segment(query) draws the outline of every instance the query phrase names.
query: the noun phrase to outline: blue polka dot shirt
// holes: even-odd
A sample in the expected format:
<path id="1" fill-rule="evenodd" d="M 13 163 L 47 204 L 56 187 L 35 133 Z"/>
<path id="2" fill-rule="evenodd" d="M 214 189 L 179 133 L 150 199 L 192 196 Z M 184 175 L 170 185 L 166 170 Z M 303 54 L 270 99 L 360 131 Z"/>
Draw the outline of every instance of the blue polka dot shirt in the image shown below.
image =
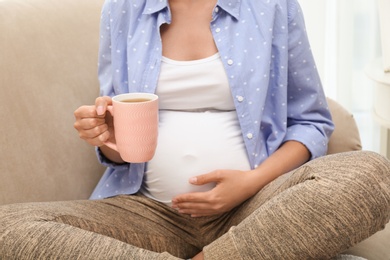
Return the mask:
<path id="1" fill-rule="evenodd" d="M 328 140 L 334 128 L 306 33 L 303 15 L 297 0 L 218 0 L 213 12 L 210 27 L 214 40 L 222 59 L 228 78 L 251 168 L 256 168 L 285 141 L 294 140 L 302 143 L 310 150 L 312 159 L 326 154 Z M 162 44 L 159 32 L 159 25 L 172 22 L 168 0 L 106 0 L 102 10 L 100 35 L 99 68 L 100 94 L 111 96 L 128 92 L 155 92 L 158 80 L 162 56 Z M 90 198 L 97 199 L 123 194 L 133 194 L 139 191 L 144 174 L 145 164 L 116 164 L 107 160 L 97 147 L 98 159 L 108 168 Z"/>

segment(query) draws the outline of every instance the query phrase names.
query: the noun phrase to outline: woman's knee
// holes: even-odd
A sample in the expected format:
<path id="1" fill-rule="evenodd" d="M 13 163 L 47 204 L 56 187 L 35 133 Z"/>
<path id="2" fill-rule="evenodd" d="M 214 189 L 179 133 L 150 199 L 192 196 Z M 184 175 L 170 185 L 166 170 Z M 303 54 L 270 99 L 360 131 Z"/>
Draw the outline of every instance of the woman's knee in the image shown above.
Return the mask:
<path id="1" fill-rule="evenodd" d="M 323 175 L 331 178 L 335 178 L 341 181 L 345 178 L 358 179 L 362 178 L 369 181 L 379 182 L 387 186 L 387 190 L 390 189 L 390 161 L 383 156 L 377 153 L 369 151 L 355 151 L 351 152 L 347 152 L 329 155 L 313 160 L 305 165 L 318 175 Z"/>
<path id="2" fill-rule="evenodd" d="M 322 180 L 323 185 L 333 192 L 335 197 L 345 197 L 347 201 L 355 201 L 359 208 L 371 209 L 371 214 L 377 216 L 387 222 L 390 216 L 390 161 L 383 156 L 377 153 L 369 151 L 355 151 L 325 156 L 319 160 L 315 160 L 307 164 L 311 169 L 317 180 Z"/>

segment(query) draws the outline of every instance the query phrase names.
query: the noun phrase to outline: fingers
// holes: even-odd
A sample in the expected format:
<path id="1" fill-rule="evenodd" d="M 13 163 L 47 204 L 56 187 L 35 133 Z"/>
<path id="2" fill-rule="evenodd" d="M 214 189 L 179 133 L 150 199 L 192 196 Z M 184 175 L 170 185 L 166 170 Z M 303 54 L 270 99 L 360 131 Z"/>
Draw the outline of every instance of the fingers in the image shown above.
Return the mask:
<path id="1" fill-rule="evenodd" d="M 111 97 L 105 96 L 104 96 L 96 99 L 95 102 L 96 112 L 98 116 L 103 116 L 107 110 L 107 106 L 110 105 L 112 105 L 112 101 Z"/>
<path id="2" fill-rule="evenodd" d="M 77 121 L 77 125 L 81 128 L 86 130 L 90 130 L 96 127 L 96 126 L 100 126 L 106 124 L 105 119 L 103 118 L 82 118 Z"/>
<path id="3" fill-rule="evenodd" d="M 202 185 L 212 183 L 214 187 L 210 190 L 202 192 L 196 192 L 186 193 L 178 195 L 172 199 L 172 204 L 182 204 L 187 202 L 194 203 L 207 203 L 209 204 L 214 202 L 214 198 L 218 198 L 214 192 L 218 185 L 221 179 L 220 175 L 219 170 L 209 173 L 190 178 L 189 181 L 191 184 L 198 185 Z"/>
<path id="4" fill-rule="evenodd" d="M 221 203 L 218 203 L 212 199 L 208 199 L 205 197 L 199 196 L 199 197 L 195 195 L 189 200 L 185 198 L 184 197 L 182 202 L 179 198 L 176 202 L 172 201 L 172 207 L 178 211 L 179 213 L 184 214 L 190 215 L 193 217 L 209 216 L 219 214 L 223 212 L 225 212 Z"/>
<path id="5" fill-rule="evenodd" d="M 208 183 L 215 182 L 217 183 L 221 181 L 223 176 L 222 171 L 220 170 L 216 170 L 216 171 L 193 177 L 189 179 L 189 182 L 194 185 L 203 185 Z"/>
<path id="6" fill-rule="evenodd" d="M 89 106 L 82 106 L 77 109 L 74 113 L 76 120 L 74 124 L 74 128 L 78 131 L 80 138 L 84 140 L 90 144 L 94 146 L 101 146 L 110 138 L 109 125 L 112 125 L 112 122 L 107 122 L 108 116 L 105 116 L 107 106 L 112 104 L 112 101 L 110 97 L 100 97 L 95 100 L 95 105 Z"/>
<path id="7" fill-rule="evenodd" d="M 194 193 L 189 193 L 180 195 L 172 199 L 172 207 L 178 210 L 179 213 L 188 214 L 194 214 L 194 213 L 198 214 L 202 213 L 203 214 L 215 213 L 216 210 L 218 210 L 218 204 L 214 198 L 211 192 L 196 192 Z"/>
<path id="8" fill-rule="evenodd" d="M 233 208 L 244 200 L 248 198 L 247 196 L 237 198 L 231 191 L 237 186 L 240 187 L 238 182 L 243 181 L 242 171 L 236 170 L 217 170 L 212 172 L 194 177 L 189 180 L 189 182 L 195 185 L 201 185 L 214 182 L 217 185 L 212 189 L 206 192 L 200 192 L 188 193 L 179 195 L 172 199 L 172 207 L 178 210 L 179 213 L 188 214 L 194 217 L 215 215 L 223 213 Z"/>
<path id="9" fill-rule="evenodd" d="M 79 130 L 79 137 L 85 140 L 98 138 L 99 141 L 104 142 L 109 137 L 105 138 L 104 136 L 100 137 L 103 134 L 107 131 L 108 131 L 108 125 L 106 124 L 105 123 L 104 119 L 83 119 L 78 122 L 78 124 L 74 127 Z"/>
<path id="10" fill-rule="evenodd" d="M 196 192 L 192 193 L 188 193 L 179 195 L 176 197 L 172 199 L 172 203 L 175 204 L 189 202 L 195 203 L 193 202 L 199 202 L 197 203 L 208 201 L 209 197 L 209 192 Z"/>
<path id="11" fill-rule="evenodd" d="M 98 117 L 95 106 L 82 106 L 75 110 L 74 115 L 77 121 L 78 120 L 84 118 L 93 118 Z"/>

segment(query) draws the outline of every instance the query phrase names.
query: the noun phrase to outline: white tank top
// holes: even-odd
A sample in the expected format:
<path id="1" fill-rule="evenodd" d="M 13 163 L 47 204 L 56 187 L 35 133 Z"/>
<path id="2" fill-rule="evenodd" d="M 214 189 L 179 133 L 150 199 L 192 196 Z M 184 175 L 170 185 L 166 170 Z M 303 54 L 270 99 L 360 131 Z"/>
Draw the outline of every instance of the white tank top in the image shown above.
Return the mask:
<path id="1" fill-rule="evenodd" d="M 214 187 L 214 184 L 199 186 L 189 184 L 189 178 L 219 169 L 226 169 L 249 170 L 250 166 L 247 156 L 226 74 L 219 53 L 207 58 L 191 61 L 176 61 L 163 57 L 158 85 L 156 93 L 159 97 L 160 112 L 159 117 L 159 133 L 157 149 L 153 159 L 147 163 L 147 167 L 141 192 L 147 196 L 163 203 L 170 204 L 173 197 L 179 194 L 200 191 L 206 191 Z"/>

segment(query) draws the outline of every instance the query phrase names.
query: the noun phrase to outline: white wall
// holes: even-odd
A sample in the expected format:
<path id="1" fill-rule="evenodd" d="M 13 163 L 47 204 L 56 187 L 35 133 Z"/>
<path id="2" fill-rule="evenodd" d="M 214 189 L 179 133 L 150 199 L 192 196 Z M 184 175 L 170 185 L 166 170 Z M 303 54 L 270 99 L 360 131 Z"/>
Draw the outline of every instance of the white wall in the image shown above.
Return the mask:
<path id="1" fill-rule="evenodd" d="M 326 20 L 326 0 L 300 0 L 299 2 L 302 8 L 304 14 L 307 32 L 311 45 L 313 54 L 315 58 L 318 70 L 320 74 L 322 80 L 324 81 L 325 68 L 325 54 Z"/>

